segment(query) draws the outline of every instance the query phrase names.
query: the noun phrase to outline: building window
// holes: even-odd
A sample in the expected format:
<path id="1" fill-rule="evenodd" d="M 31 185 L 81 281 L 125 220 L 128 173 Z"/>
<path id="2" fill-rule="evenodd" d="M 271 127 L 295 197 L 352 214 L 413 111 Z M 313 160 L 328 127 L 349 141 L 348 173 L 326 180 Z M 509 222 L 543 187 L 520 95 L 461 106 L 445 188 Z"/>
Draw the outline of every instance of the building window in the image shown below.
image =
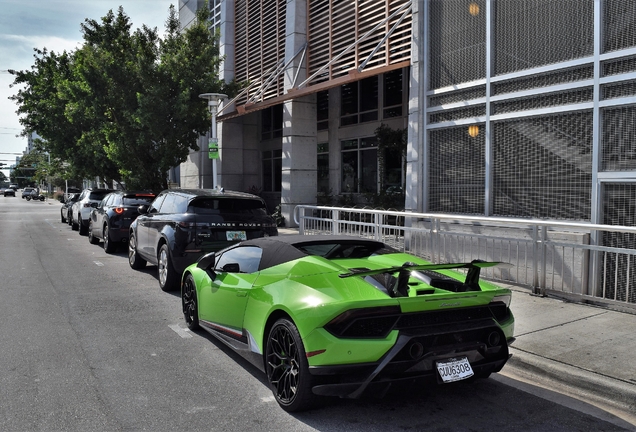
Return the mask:
<path id="1" fill-rule="evenodd" d="M 317 149 L 317 192 L 321 194 L 330 195 L 329 186 L 329 152 L 328 143 L 319 143 Z"/>
<path id="2" fill-rule="evenodd" d="M 342 85 L 341 90 L 341 126 L 345 126 L 360 123 L 374 121 L 378 120 L 378 77 L 374 76 L 358 81 Z"/>
<path id="3" fill-rule="evenodd" d="M 341 187 L 341 193 L 377 193 L 378 166 L 377 153 L 377 140 L 374 136 L 364 138 L 341 141 L 342 160 Z"/>
<path id="4" fill-rule="evenodd" d="M 263 192 L 280 192 L 282 183 L 282 150 L 275 150 L 273 151 L 264 151 L 262 161 L 263 185 Z"/>
<path id="5" fill-rule="evenodd" d="M 282 104 L 267 108 L 261 111 L 261 140 L 268 140 L 274 138 L 278 138 L 282 136 L 282 126 L 283 108 Z"/>
<path id="6" fill-rule="evenodd" d="M 383 92 L 383 118 L 402 117 L 403 109 L 403 69 L 398 69 L 393 71 L 388 72 L 383 75 L 383 85 L 384 83 Z"/>
<path id="7" fill-rule="evenodd" d="M 208 4 L 210 12 L 210 28 L 216 30 L 220 29 L 221 17 L 221 0 L 209 0 Z"/>
<path id="8" fill-rule="evenodd" d="M 328 120 L 329 114 L 328 107 L 329 109 L 328 91 L 326 90 L 317 93 L 317 130 L 328 130 Z"/>

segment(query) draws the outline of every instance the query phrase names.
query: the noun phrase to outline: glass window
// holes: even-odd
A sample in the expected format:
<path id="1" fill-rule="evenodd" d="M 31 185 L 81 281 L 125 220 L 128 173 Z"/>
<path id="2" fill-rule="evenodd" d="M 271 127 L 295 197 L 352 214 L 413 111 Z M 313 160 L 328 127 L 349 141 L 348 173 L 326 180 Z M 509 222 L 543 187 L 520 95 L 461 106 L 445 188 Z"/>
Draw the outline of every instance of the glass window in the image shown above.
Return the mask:
<path id="1" fill-rule="evenodd" d="M 244 273 L 252 273 L 258 271 L 262 255 L 262 249 L 255 246 L 245 246 L 243 247 L 239 247 L 229 250 L 221 255 L 215 264 L 215 271 L 223 271 L 223 268 L 228 264 L 239 264 L 239 272 Z"/>
<path id="2" fill-rule="evenodd" d="M 175 204 L 176 195 L 172 194 L 167 194 L 159 210 L 160 213 L 176 213 L 176 202 Z"/>
<path id="3" fill-rule="evenodd" d="M 341 86 L 341 126 L 350 125 L 365 122 L 374 121 L 378 119 L 378 76 L 373 76 L 356 82 L 345 84 Z"/>
<path id="4" fill-rule="evenodd" d="M 383 77 L 384 87 L 383 114 L 383 118 L 388 118 L 402 116 L 403 82 L 403 69 L 398 69 L 396 70 L 385 73 Z"/>
<path id="5" fill-rule="evenodd" d="M 188 212 L 192 213 L 209 215 L 214 214 L 238 214 L 261 215 L 266 215 L 267 212 L 264 201 L 253 199 L 213 198 L 207 197 L 194 199 L 189 205 Z"/>
<path id="6" fill-rule="evenodd" d="M 319 143 L 317 150 L 317 193 L 329 194 L 329 164 L 328 143 Z"/>
<path id="7" fill-rule="evenodd" d="M 261 110 L 261 140 L 268 140 L 273 138 L 282 137 L 282 132 L 283 104 L 274 106 Z"/>
<path id="8" fill-rule="evenodd" d="M 317 93 L 317 130 L 328 130 L 329 108 L 329 104 L 328 91 L 326 90 Z"/>
<path id="9" fill-rule="evenodd" d="M 341 193 L 376 193 L 378 186 L 378 172 L 377 139 L 374 137 L 367 137 L 358 139 L 341 141 L 341 146 L 342 152 Z"/>
<path id="10" fill-rule="evenodd" d="M 280 192 L 282 184 L 282 150 L 275 150 L 273 151 L 264 151 L 263 154 L 262 164 L 263 186 L 263 192 Z"/>
<path id="11" fill-rule="evenodd" d="M 159 210 L 166 196 L 165 192 L 164 194 L 160 194 L 153 202 L 150 207 L 148 213 L 155 213 L 159 212 Z"/>

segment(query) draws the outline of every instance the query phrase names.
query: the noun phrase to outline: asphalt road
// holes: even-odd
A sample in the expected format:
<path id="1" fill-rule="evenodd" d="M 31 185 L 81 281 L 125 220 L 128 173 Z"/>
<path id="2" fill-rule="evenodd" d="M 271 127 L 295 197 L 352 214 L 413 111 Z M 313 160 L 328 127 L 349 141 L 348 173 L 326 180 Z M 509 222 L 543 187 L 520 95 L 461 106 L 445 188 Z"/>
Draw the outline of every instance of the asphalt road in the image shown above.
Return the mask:
<path id="1" fill-rule="evenodd" d="M 320 409 L 291 416 L 279 408 L 259 371 L 204 333 L 186 332 L 178 294 L 160 292 L 154 266 L 139 272 L 129 268 L 125 248 L 113 255 L 106 255 L 101 246 L 90 245 L 88 239 L 61 222 L 58 202 L 27 202 L 17 197 L 0 197 L 0 431 L 257 431 L 388 431 L 392 430 L 461 431 L 617 431 L 630 426 L 596 408 L 555 393 L 498 375 L 475 383 L 462 383 L 425 389 L 399 388 L 380 399 L 370 396 L 360 400 L 335 400 Z"/>

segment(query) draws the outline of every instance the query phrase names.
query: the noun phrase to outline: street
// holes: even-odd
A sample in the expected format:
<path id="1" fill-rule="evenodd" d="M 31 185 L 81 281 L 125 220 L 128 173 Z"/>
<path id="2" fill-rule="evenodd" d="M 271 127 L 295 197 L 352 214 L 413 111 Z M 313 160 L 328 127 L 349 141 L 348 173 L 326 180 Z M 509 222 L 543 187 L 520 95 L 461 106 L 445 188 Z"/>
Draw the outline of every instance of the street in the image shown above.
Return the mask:
<path id="1" fill-rule="evenodd" d="M 160 291 L 154 266 L 138 272 L 129 267 L 126 247 L 111 256 L 61 222 L 58 201 L 28 202 L 18 197 L 0 197 L 0 347 L 0 430 L 5 431 L 282 431 L 355 431 L 422 430 L 433 431 L 608 431 L 629 430 L 625 422 L 597 414 L 598 408 L 499 375 L 473 383 L 465 382 L 425 389 L 410 388 L 391 391 L 382 398 L 365 397 L 359 400 L 333 400 L 317 410 L 291 415 L 279 408 L 259 371 L 204 332 L 189 332 L 182 317 L 180 294 Z"/>

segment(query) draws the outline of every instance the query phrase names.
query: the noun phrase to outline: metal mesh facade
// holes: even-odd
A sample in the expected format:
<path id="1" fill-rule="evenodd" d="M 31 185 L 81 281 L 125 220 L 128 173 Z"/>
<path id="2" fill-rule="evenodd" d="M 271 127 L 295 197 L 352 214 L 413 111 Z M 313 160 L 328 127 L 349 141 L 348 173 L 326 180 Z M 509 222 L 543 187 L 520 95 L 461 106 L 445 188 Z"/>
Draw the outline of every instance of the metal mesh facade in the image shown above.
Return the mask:
<path id="1" fill-rule="evenodd" d="M 434 0 L 429 3 L 429 23 L 430 43 L 428 49 L 428 54 L 430 65 L 429 79 L 431 88 L 441 88 L 486 77 L 486 25 L 485 16 L 486 4 L 485 0 L 474 1 L 475 7 L 470 11 L 468 2 L 461 0 Z"/>
<path id="2" fill-rule="evenodd" d="M 600 288 L 604 298 L 632 303 L 636 303 L 636 256 L 632 255 L 615 253 L 609 250 L 601 258 L 599 263 L 603 276 L 603 282 Z M 606 183 L 603 189 L 603 212 L 605 224 L 631 226 L 636 226 L 636 206 L 626 206 L 625 203 L 636 203 L 636 184 L 622 183 Z M 605 232 L 602 235 L 602 244 L 609 248 L 619 248 L 636 249 L 636 234 Z"/>
<path id="3" fill-rule="evenodd" d="M 495 68 L 497 74 L 503 74 L 588 56 L 593 54 L 593 34 L 594 0 L 498 0 L 495 4 L 495 37 L 497 41 L 495 49 Z"/>
<path id="4" fill-rule="evenodd" d="M 577 113 L 498 122 L 493 123 L 494 171 L 494 215 L 511 216 L 530 218 L 569 219 L 589 220 L 591 203 L 591 171 L 592 112 Z"/>
<path id="5" fill-rule="evenodd" d="M 430 181 L 432 185 L 430 193 L 430 207 L 432 211 L 446 213 L 484 214 L 484 197 L 485 164 L 484 160 L 485 142 L 485 136 L 483 132 L 474 137 L 469 136 L 465 128 L 451 128 L 438 131 L 431 131 L 430 161 L 428 169 Z"/>
<path id="6" fill-rule="evenodd" d="M 425 29 L 427 35 L 428 61 L 423 72 L 427 80 L 424 122 L 427 133 L 424 141 L 426 178 L 423 211 L 523 218 L 539 218 L 631 226 L 636 225 L 636 4 L 633 0 L 495 0 L 481 1 L 428 0 Z M 636 253 L 636 235 L 607 232 L 591 239 L 600 246 L 601 252 L 590 253 L 586 264 L 595 295 L 613 301 L 636 303 Z M 467 132 L 478 124 L 480 133 L 472 139 Z"/>
<path id="7" fill-rule="evenodd" d="M 636 170 L 636 106 L 622 106 L 624 107 L 609 108 L 602 111 L 602 129 L 603 133 L 602 137 L 601 168 L 605 171 L 632 171 Z M 631 86 L 633 92 L 635 87 Z"/>
<path id="8" fill-rule="evenodd" d="M 595 0 L 497 0 L 468 2 L 455 0 L 429 0 L 427 12 L 428 66 L 425 72 L 428 78 L 427 106 L 428 185 L 426 210 L 465 213 L 480 212 L 485 215 L 559 219 L 598 222 L 604 213 L 598 210 L 601 201 L 593 202 L 592 180 L 596 171 L 603 182 L 603 172 L 632 172 L 636 178 L 636 57 L 633 52 L 636 42 L 636 8 L 631 0 L 603 0 L 595 11 Z M 458 171 L 455 156 L 445 160 L 439 155 L 467 150 L 460 143 L 469 141 L 468 127 L 478 123 L 483 131 L 488 126 L 489 134 L 481 133 L 477 138 L 484 143 L 478 154 L 484 159 L 471 162 L 476 173 L 469 183 Z M 453 196 L 466 202 L 465 190 L 456 186 L 470 184 L 470 190 L 481 195 L 471 199 L 471 205 L 445 205 L 439 191 L 448 190 L 449 182 L 453 184 Z M 595 36 L 602 40 L 601 52 L 594 53 Z M 594 148 L 599 150 L 599 167 L 593 167 Z M 600 66 L 595 80 L 595 55 Z M 493 65 L 490 77 L 486 76 L 487 64 Z M 595 93 L 603 104 L 595 107 Z M 600 59 L 602 52 L 616 53 Z M 485 181 L 479 188 L 475 183 L 478 179 Z M 492 187 L 485 187 L 489 178 Z M 485 157 L 492 155 L 487 165 Z"/>

